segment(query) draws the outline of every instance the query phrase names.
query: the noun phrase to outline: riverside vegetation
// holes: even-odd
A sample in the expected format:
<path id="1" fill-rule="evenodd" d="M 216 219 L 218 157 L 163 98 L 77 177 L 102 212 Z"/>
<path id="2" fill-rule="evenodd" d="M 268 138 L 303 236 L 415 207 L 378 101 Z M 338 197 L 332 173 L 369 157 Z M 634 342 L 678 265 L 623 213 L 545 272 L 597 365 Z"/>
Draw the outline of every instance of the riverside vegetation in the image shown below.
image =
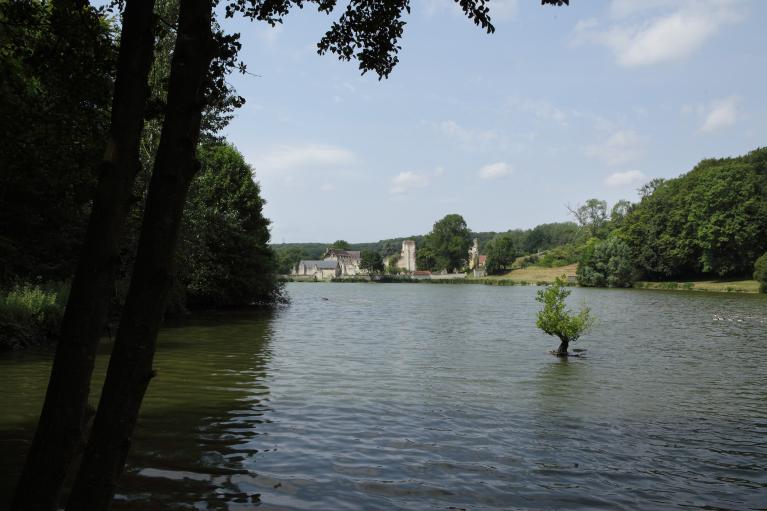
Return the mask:
<path id="1" fill-rule="evenodd" d="M 654 179 L 639 189 L 641 200 L 636 204 L 622 199 L 609 208 L 605 201 L 593 199 L 569 210 L 576 221 L 540 225 L 530 230 L 511 230 L 504 232 L 471 232 L 461 215 L 451 214 L 436 222 L 432 231 L 426 235 L 408 237 L 416 241 L 418 270 L 462 270 L 472 238 L 477 238 L 487 258 L 485 267 L 490 279 L 500 279 L 551 282 L 563 272 L 559 268 L 577 265 L 574 275 L 579 285 L 589 287 L 647 287 L 733 291 L 764 291 L 767 287 L 763 259 L 767 253 L 767 157 L 767 148 L 761 148 L 739 157 L 703 160 L 690 171 L 674 179 Z M 326 245 L 320 244 L 275 245 L 280 272 L 286 273 L 300 258 L 319 258 Z M 345 244 L 347 248 L 377 252 L 385 259 L 397 256 L 402 238 L 363 244 Z"/>

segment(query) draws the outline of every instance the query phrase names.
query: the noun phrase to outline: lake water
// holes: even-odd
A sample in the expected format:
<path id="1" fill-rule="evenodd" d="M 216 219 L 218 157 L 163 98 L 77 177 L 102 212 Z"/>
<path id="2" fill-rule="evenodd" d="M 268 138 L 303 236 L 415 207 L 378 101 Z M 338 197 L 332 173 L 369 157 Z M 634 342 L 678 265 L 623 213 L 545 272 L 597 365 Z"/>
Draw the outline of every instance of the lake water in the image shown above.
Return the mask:
<path id="1" fill-rule="evenodd" d="M 269 314 L 220 314 L 162 330 L 156 361 L 158 376 L 151 384 L 114 510 L 221 509 L 319 510 L 464 509 L 767 509 L 767 296 L 650 291 L 574 289 L 572 306 L 586 302 L 601 322 L 573 347 L 587 349 L 586 358 L 562 360 L 548 354 L 559 342 L 535 330 L 536 288 L 411 284 L 289 284 L 292 306 Z M 7 505 L 44 394 L 51 351 L 0 354 L 0 508 Z M 97 379 L 103 378 L 107 342 L 97 368 Z"/>

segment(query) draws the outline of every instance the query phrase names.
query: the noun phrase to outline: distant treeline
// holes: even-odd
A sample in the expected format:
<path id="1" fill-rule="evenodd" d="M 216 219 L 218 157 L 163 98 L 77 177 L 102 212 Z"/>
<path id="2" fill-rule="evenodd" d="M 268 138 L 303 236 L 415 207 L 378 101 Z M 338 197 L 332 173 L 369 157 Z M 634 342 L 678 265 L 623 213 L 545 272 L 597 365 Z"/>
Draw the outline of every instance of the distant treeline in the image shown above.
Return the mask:
<path id="1" fill-rule="evenodd" d="M 636 204 L 622 199 L 609 208 L 605 201 L 594 199 L 569 210 L 577 222 L 542 224 L 532 229 L 501 232 L 470 232 L 460 215 L 448 215 L 436 223 L 431 233 L 409 237 L 417 242 L 419 269 L 440 270 L 457 268 L 460 253 L 465 254 L 470 238 L 479 238 L 480 252 L 487 255 L 488 273 L 502 273 L 520 264 L 536 264 L 549 267 L 578 263 L 578 280 L 581 285 L 619 287 L 631 286 L 636 280 L 686 279 L 704 276 L 754 278 L 766 285 L 767 253 L 767 148 L 761 148 L 739 157 L 703 160 L 690 171 L 674 179 L 655 179 L 639 188 L 641 200 Z M 280 272 L 287 273 L 298 259 L 319 259 L 329 244 L 309 243 L 275 245 Z M 376 251 L 384 257 L 399 253 L 403 237 L 371 243 L 345 244 L 354 250 Z"/>
<path id="2" fill-rule="evenodd" d="M 485 247 L 492 240 L 500 234 L 506 235 L 513 239 L 521 254 L 533 254 L 544 251 L 573 242 L 578 235 L 579 229 L 578 225 L 572 222 L 542 224 L 532 229 L 520 229 L 510 230 L 503 233 L 490 231 L 484 232 L 471 232 L 470 236 L 479 240 L 480 247 Z M 277 255 L 280 273 L 289 273 L 292 267 L 300 260 L 320 259 L 328 247 L 338 244 L 339 240 L 335 242 L 323 243 L 287 243 L 271 245 Z M 407 239 L 414 240 L 419 248 L 423 248 L 427 234 L 381 240 L 376 242 L 358 243 L 348 243 L 349 250 L 370 251 L 376 252 L 385 258 L 400 253 L 403 241 Z"/>

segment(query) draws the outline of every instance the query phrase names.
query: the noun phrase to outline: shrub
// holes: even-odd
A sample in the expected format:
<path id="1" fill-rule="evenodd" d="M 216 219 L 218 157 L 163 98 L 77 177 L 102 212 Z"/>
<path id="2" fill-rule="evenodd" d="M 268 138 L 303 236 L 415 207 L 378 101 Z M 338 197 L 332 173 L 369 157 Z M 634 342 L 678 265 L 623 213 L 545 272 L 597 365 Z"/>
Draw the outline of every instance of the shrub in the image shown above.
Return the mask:
<path id="1" fill-rule="evenodd" d="M 562 245 L 551 249 L 541 256 L 538 262 L 538 266 L 549 267 L 557 267 L 571 264 L 578 262 L 585 247 L 585 245 L 577 245 L 573 243 Z"/>
<path id="2" fill-rule="evenodd" d="M 7 293 L 0 293 L 0 349 L 14 349 L 49 342 L 57 335 L 62 318 L 69 288 L 64 284 L 57 284 L 44 287 L 36 285 L 25 284 L 17 287 Z"/>
<path id="3" fill-rule="evenodd" d="M 611 237 L 604 241 L 599 241 L 593 238 L 587 243 L 578 266 L 577 273 L 578 283 L 583 286 L 594 287 L 630 287 L 636 279 L 634 257 L 629 247 L 622 241 L 615 237 Z"/>

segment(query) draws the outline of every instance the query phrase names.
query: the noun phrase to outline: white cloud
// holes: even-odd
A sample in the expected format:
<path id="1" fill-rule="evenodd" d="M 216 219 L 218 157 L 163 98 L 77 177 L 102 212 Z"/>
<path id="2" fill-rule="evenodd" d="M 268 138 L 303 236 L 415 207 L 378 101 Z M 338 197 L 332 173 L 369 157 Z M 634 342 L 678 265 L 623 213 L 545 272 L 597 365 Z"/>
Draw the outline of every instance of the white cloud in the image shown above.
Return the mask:
<path id="1" fill-rule="evenodd" d="M 335 167 L 344 166 L 354 163 L 356 159 L 353 153 L 347 149 L 330 145 L 312 144 L 304 145 L 286 145 L 280 146 L 260 156 L 254 158 L 256 170 L 260 175 L 286 171 L 296 171 L 321 168 L 325 169 Z"/>
<path id="2" fill-rule="evenodd" d="M 612 16 L 616 18 L 623 18 L 628 17 L 639 12 L 655 9 L 672 7 L 680 5 L 680 0 L 612 0 L 609 9 Z"/>
<path id="3" fill-rule="evenodd" d="M 430 182 L 430 178 L 428 175 L 416 173 L 412 171 L 404 171 L 406 172 L 401 172 L 392 178 L 390 190 L 392 194 L 403 194 L 415 189 L 425 188 Z"/>
<path id="4" fill-rule="evenodd" d="M 739 117 L 738 107 L 739 99 L 735 96 L 730 97 L 715 101 L 711 104 L 705 116 L 705 120 L 700 128 L 700 132 L 709 133 L 734 125 Z"/>
<path id="5" fill-rule="evenodd" d="M 447 120 L 436 124 L 440 132 L 461 143 L 467 145 L 471 145 L 484 144 L 492 142 L 498 142 L 501 138 L 498 132 L 494 130 L 476 130 L 465 128 L 461 126 L 453 120 Z"/>
<path id="6" fill-rule="evenodd" d="M 521 112 L 529 113 L 540 119 L 553 122 L 562 126 L 566 126 L 567 117 L 566 113 L 549 102 L 544 100 L 527 99 L 517 98 L 509 98 L 508 105 L 512 108 Z"/>
<path id="7" fill-rule="evenodd" d="M 639 170 L 628 170 L 630 171 L 618 172 L 611 174 L 605 178 L 605 184 L 610 187 L 622 187 L 638 185 L 648 181 L 647 176 Z"/>
<path id="8" fill-rule="evenodd" d="M 498 162 L 486 165 L 480 168 L 478 172 L 480 178 L 488 180 L 490 179 L 494 179 L 506 176 L 512 173 L 513 171 L 512 167 L 508 164 L 504 162 Z"/>
<path id="9" fill-rule="evenodd" d="M 586 155 L 602 161 L 609 166 L 623 165 L 634 161 L 640 157 L 642 140 L 634 131 L 628 130 L 619 130 L 602 142 L 588 146 L 585 150 Z"/>
<path id="10" fill-rule="evenodd" d="M 614 16 L 627 19 L 617 24 L 601 29 L 595 20 L 586 20 L 575 26 L 573 43 L 594 43 L 603 45 L 612 51 L 620 65 L 627 67 L 649 66 L 659 63 L 684 59 L 699 49 L 724 27 L 744 19 L 740 7 L 730 0 L 694 0 L 670 2 L 661 0 L 628 2 L 624 1 L 613 2 L 611 9 Z M 648 19 L 645 14 L 650 8 L 664 12 Z"/>

